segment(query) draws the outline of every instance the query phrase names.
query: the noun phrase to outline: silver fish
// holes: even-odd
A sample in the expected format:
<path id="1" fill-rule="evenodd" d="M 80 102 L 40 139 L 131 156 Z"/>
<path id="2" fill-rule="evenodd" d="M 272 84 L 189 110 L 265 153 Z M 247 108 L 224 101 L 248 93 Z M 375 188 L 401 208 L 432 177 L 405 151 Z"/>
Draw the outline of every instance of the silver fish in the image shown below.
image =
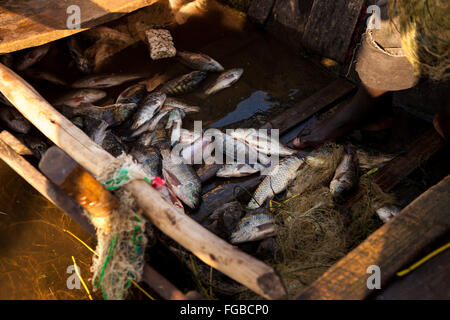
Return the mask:
<path id="1" fill-rule="evenodd" d="M 255 209 L 260 207 L 267 199 L 272 197 L 277 194 L 285 190 L 287 187 L 295 178 L 298 170 L 303 161 L 295 156 L 285 158 L 277 164 L 272 167 L 267 175 L 260 184 L 256 190 L 253 197 L 247 206 L 247 208 L 251 209 Z"/>
<path id="2" fill-rule="evenodd" d="M 117 136 L 113 134 L 110 130 L 106 130 L 106 135 L 101 146 L 105 150 L 115 157 L 119 156 L 123 153 L 127 153 L 126 147 L 124 145 Z"/>
<path id="3" fill-rule="evenodd" d="M 231 69 L 224 72 L 219 76 L 216 80 L 205 92 L 206 95 L 211 95 L 231 86 L 239 80 L 242 75 L 244 71 L 242 68 L 234 68 L 236 69 Z"/>
<path id="4" fill-rule="evenodd" d="M 163 174 L 164 178 L 170 187 L 179 199 L 188 206 L 194 210 L 199 204 L 201 192 L 201 182 L 195 170 L 190 166 L 183 163 L 182 159 L 175 155 L 171 154 L 168 149 L 162 149 L 161 152 L 163 159 Z"/>
<path id="5" fill-rule="evenodd" d="M 133 129 L 129 135 L 128 134 L 128 139 L 132 139 L 144 133 L 149 131 L 151 132 L 155 130 L 160 124 L 164 122 L 165 117 L 169 114 L 169 110 L 160 110 L 153 118 L 146 122 L 138 128 L 134 130 Z"/>
<path id="6" fill-rule="evenodd" d="M 190 144 L 184 145 L 180 144 L 181 149 L 180 156 L 186 164 L 198 164 L 202 163 L 204 154 L 206 155 L 211 153 L 214 146 L 213 146 L 211 138 L 205 135 L 200 137 Z"/>
<path id="7" fill-rule="evenodd" d="M 202 71 L 221 72 L 225 70 L 222 65 L 210 57 L 205 54 L 199 53 L 195 53 L 183 51 L 177 51 L 177 55 L 182 63 L 192 69 Z"/>
<path id="8" fill-rule="evenodd" d="M 216 176 L 219 177 L 227 178 L 238 177 L 243 177 L 251 175 L 261 171 L 261 170 L 265 168 L 266 167 L 260 164 L 227 164 L 217 171 Z"/>
<path id="9" fill-rule="evenodd" d="M 152 146 L 145 146 L 139 143 L 137 143 L 132 149 L 130 153 L 137 162 L 141 164 L 145 173 L 150 177 L 154 177 L 161 176 L 162 172 L 162 160 L 161 155 L 158 149 Z"/>
<path id="10" fill-rule="evenodd" d="M 171 146 L 173 146 L 177 143 L 179 142 L 181 134 L 182 120 L 183 116 L 184 118 L 184 113 L 179 109 L 175 108 L 170 112 L 167 125 L 166 124 L 166 129 L 172 129 L 171 136 Z"/>
<path id="11" fill-rule="evenodd" d="M 269 136 L 267 130 L 259 130 L 251 128 L 249 129 L 239 129 L 227 131 L 227 134 L 248 144 L 260 152 L 267 154 L 283 156 L 289 156 L 294 155 L 295 151 L 283 145 L 280 141 Z"/>
<path id="12" fill-rule="evenodd" d="M 335 199 L 341 199 L 347 196 L 350 192 L 354 190 L 358 183 L 358 161 L 355 153 L 352 148 L 347 148 L 346 146 L 344 155 L 342 159 L 335 172 L 335 174 L 330 184 L 330 191 L 332 195 Z"/>
<path id="13" fill-rule="evenodd" d="M 124 104 L 133 103 L 138 104 L 144 97 L 147 93 L 146 86 L 143 84 L 136 84 L 127 88 L 123 91 L 121 92 L 116 101 L 116 104 Z"/>
<path id="14" fill-rule="evenodd" d="M 80 89 L 78 90 L 74 90 L 70 92 L 65 94 L 53 101 L 53 105 L 58 106 L 66 106 L 74 108 L 79 107 L 83 104 L 88 104 L 96 102 L 106 97 L 106 92 L 101 90 L 95 89 Z"/>
<path id="15" fill-rule="evenodd" d="M 401 209 L 397 207 L 392 205 L 387 205 L 389 206 L 383 206 L 377 209 L 376 212 L 379 218 L 385 223 L 389 222 L 390 220 L 401 212 Z"/>
<path id="16" fill-rule="evenodd" d="M 271 214 L 267 213 L 257 213 L 246 216 L 240 221 L 235 230 L 232 234 L 229 241 L 233 244 L 237 244 L 252 241 L 256 241 L 271 237 L 275 235 L 275 223 L 274 219 Z"/>
<path id="17" fill-rule="evenodd" d="M 19 57 L 19 59 L 16 64 L 16 69 L 20 71 L 22 71 L 30 67 L 41 60 L 48 52 L 50 48 L 51 44 L 50 43 L 37 47 L 33 48 L 29 50 L 24 54 Z"/>
<path id="18" fill-rule="evenodd" d="M 169 95 L 175 95 L 184 94 L 192 91 L 207 77 L 207 73 L 202 71 L 193 71 L 193 72 L 181 76 L 171 80 L 166 83 L 162 86 L 161 91 Z"/>
<path id="19" fill-rule="evenodd" d="M 0 106 L 0 122 L 7 127 L 7 128 L 19 133 L 24 133 L 24 134 L 28 133 L 31 129 L 31 125 L 29 121 L 19 112 L 15 109 L 11 107 L 4 107 Z"/>
<path id="20" fill-rule="evenodd" d="M 85 52 L 81 47 L 79 43 L 78 39 L 72 36 L 67 39 L 67 44 L 69 51 L 70 54 L 75 63 L 75 64 L 80 71 L 86 74 L 88 74 L 92 72 L 93 65 L 92 64 L 85 53 Z"/>
<path id="21" fill-rule="evenodd" d="M 105 88 L 117 86 L 130 81 L 140 79 L 146 76 L 142 74 L 101 74 L 99 75 L 94 75 L 83 78 L 74 82 L 72 85 L 73 88 Z"/>
<path id="22" fill-rule="evenodd" d="M 107 133 L 107 129 L 109 125 L 108 123 L 102 120 L 91 119 L 88 121 L 86 117 L 84 120 L 84 129 L 85 131 L 91 139 L 92 140 L 97 144 L 101 146 L 102 145 Z"/>
<path id="23" fill-rule="evenodd" d="M 157 92 L 155 93 L 150 93 L 143 99 L 139 105 L 139 109 L 133 117 L 133 122 L 131 126 L 131 130 L 135 130 L 142 126 L 145 123 L 151 120 L 156 113 L 163 105 L 166 98 L 166 94 Z"/>
<path id="24" fill-rule="evenodd" d="M 195 133 L 197 132 L 186 130 L 188 129 L 181 128 L 180 133 L 180 139 L 179 143 L 182 145 L 189 145 L 193 143 L 202 136 L 202 133 Z"/>

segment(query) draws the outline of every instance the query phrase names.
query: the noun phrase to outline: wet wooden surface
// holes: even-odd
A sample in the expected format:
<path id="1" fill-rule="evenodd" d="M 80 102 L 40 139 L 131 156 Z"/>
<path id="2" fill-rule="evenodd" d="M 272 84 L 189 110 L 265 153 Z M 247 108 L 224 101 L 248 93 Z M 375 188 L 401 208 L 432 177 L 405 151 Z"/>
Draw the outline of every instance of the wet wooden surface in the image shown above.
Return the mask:
<path id="1" fill-rule="evenodd" d="M 20 50 L 25 48 L 37 46 L 69 36 L 95 26 L 114 20 L 126 14 L 156 2 L 158 0 L 74 0 L 69 2 L 52 0 L 25 0 L 21 1 L 13 0 L 4 0 L 0 2 L 0 53 L 5 53 Z M 70 15 L 67 12 L 70 5 L 76 5 L 80 8 L 81 18 L 80 29 L 68 29 L 67 22 Z"/>
<path id="2" fill-rule="evenodd" d="M 448 209 L 450 204 L 450 176 L 448 176 L 439 183 L 424 193 L 404 209 L 399 215 L 376 231 L 360 245 L 329 269 L 322 277 L 317 280 L 300 295 L 298 299 L 366 299 L 373 291 L 367 288 L 367 280 L 371 273 L 367 274 L 367 267 L 374 265 L 380 267 L 381 273 L 381 287 L 385 287 L 398 270 L 405 267 L 420 254 L 427 254 L 422 251 L 434 241 L 448 232 L 450 225 L 450 217 Z"/>

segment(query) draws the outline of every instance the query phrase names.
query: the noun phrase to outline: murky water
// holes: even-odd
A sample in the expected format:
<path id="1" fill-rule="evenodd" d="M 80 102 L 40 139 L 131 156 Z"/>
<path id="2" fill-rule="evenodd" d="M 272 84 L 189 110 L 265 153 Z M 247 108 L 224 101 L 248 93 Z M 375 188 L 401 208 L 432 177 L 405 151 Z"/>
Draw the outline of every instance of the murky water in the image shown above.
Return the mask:
<path id="1" fill-rule="evenodd" d="M 182 26 L 171 28 L 178 49 L 200 51 L 210 55 L 219 61 L 227 68 L 240 67 L 245 69 L 244 76 L 232 87 L 206 99 L 201 93 L 202 88 L 182 98 L 201 107 L 201 112 L 186 117 L 184 127 L 191 128 L 194 120 L 203 120 L 203 127 L 259 126 L 278 113 L 322 88 L 333 80 L 333 76 L 311 61 L 297 57 L 286 47 L 242 22 L 241 14 L 225 14 L 215 12 L 209 16 L 196 18 Z M 88 243 L 93 248 L 96 242 L 75 223 L 41 196 L 31 187 L 0 161 L 0 299 L 88 299 L 82 288 L 70 290 L 67 286 L 67 268 L 73 264 L 72 255 L 76 260 L 86 281 L 90 276 L 91 253 L 65 230 L 69 231 Z M 167 74 L 180 74 L 190 71 L 174 60 L 150 62 L 146 46 L 140 44 L 121 52 L 102 72 L 147 72 L 154 80 Z M 76 77 L 72 67 L 68 67 L 70 59 L 64 50 L 64 41 L 59 41 L 40 65 L 70 80 Z M 62 93 L 62 88 L 36 82 L 32 82 L 43 96 L 50 100 Z M 110 103 L 125 86 L 108 89 L 108 96 L 101 103 Z"/>

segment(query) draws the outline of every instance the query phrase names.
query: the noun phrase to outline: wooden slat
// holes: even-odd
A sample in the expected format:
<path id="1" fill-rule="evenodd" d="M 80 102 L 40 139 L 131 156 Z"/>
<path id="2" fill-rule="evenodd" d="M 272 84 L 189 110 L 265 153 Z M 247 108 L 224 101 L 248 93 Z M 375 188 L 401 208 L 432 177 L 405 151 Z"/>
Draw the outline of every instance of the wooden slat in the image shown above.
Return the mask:
<path id="1" fill-rule="evenodd" d="M 66 213 L 76 222 L 91 235 L 95 237 L 95 229 L 85 216 L 79 203 L 78 203 L 50 181 L 38 170 L 15 151 L 7 142 L 14 140 L 10 138 L 15 137 L 5 130 L 0 133 L 0 158 L 14 170 L 19 175 L 32 186 L 48 200 L 60 209 Z M 150 266 L 147 264 L 144 266 L 143 279 L 152 290 L 165 299 L 174 300 L 186 299 L 185 295 L 166 279 Z M 23 146 L 18 148 L 21 150 L 26 146 Z M 14 143 L 14 147 L 17 147 L 17 143 Z"/>
<path id="2" fill-rule="evenodd" d="M 438 184 L 431 188 L 402 210 L 400 214 L 372 234 L 364 242 L 329 269 L 322 277 L 317 280 L 300 295 L 299 299 L 364 299 L 374 291 L 367 288 L 367 279 L 371 275 L 367 273 L 367 268 L 372 265 L 380 266 L 381 273 L 381 288 L 384 288 L 386 284 L 399 269 L 405 266 L 406 262 L 414 258 L 428 245 L 436 239 L 449 231 L 450 221 L 450 176 L 447 176 Z"/>
<path id="3" fill-rule="evenodd" d="M 53 41 L 69 36 L 95 26 L 111 21 L 131 12 L 156 2 L 158 0 L 80 0 L 66 1 L 44 0 L 27 0 L 23 1 L 11 0 L 2 0 L 0 4 L 0 53 L 5 53 L 41 45 Z M 67 24 L 67 20 L 69 16 L 66 11 L 70 5 L 78 5 L 81 10 L 81 29 L 68 29 Z"/>
<path id="4" fill-rule="evenodd" d="M 345 59 L 345 53 L 348 49 L 365 0 L 315 0 L 308 19 L 303 36 L 303 43 L 305 47 L 324 56 L 334 59 L 341 62 Z"/>

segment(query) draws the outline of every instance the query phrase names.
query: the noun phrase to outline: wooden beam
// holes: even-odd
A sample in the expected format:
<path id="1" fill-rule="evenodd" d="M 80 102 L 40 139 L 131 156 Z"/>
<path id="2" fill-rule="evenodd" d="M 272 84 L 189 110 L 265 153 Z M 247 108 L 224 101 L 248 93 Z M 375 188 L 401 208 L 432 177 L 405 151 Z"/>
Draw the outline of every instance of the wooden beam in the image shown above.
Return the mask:
<path id="1" fill-rule="evenodd" d="M 286 289 L 280 277 L 271 267 L 236 248 L 207 230 L 162 198 L 159 192 L 143 181 L 135 180 L 123 187 L 133 194 L 139 206 L 143 209 L 146 216 L 153 224 L 166 234 L 207 264 L 213 267 L 262 296 L 269 299 L 283 299 L 286 295 Z M 92 174 L 97 177 L 116 159 L 96 144 L 83 132 L 57 111 L 33 88 L 29 84 L 8 68 L 0 63 L 0 90 L 7 99 L 32 123 L 45 135 L 70 156 Z"/>
<path id="2" fill-rule="evenodd" d="M 17 147 L 16 143 L 11 147 L 8 142 L 17 139 L 7 131 L 0 132 L 0 158 L 8 165 L 19 175 L 32 186 L 48 200 L 68 215 L 92 236 L 95 236 L 95 229 L 85 216 L 79 203 L 78 203 L 50 181 L 38 170 L 16 152 L 13 148 Z M 144 267 L 143 280 L 151 289 L 164 299 L 173 300 L 182 300 L 186 299 L 185 295 L 147 263 Z M 22 146 L 17 150 L 21 150 L 26 146 Z"/>
<path id="3" fill-rule="evenodd" d="M 0 53 L 6 53 L 41 45 L 69 36 L 96 26 L 116 19 L 126 14 L 157 2 L 157 0 L 73 0 L 69 2 L 63 1 L 44 0 L 20 1 L 9 0 L 0 2 Z M 74 5 L 80 7 L 81 29 L 69 29 L 67 25 L 67 20 L 72 13 L 67 13 L 68 7 Z"/>
<path id="4" fill-rule="evenodd" d="M 261 127 L 263 129 L 278 129 L 280 136 L 287 132 L 316 113 L 330 106 L 345 97 L 357 88 L 354 84 L 342 78 L 339 78 L 330 84 L 309 97 L 290 108 Z M 198 221 L 202 221 L 211 213 L 213 209 L 225 203 L 232 201 L 235 194 L 233 193 L 237 185 L 245 188 L 251 190 L 257 186 L 261 180 L 261 176 L 255 176 L 242 181 L 239 183 L 230 183 L 221 185 L 202 195 L 202 202 L 198 211 L 193 218 Z M 212 165 L 198 170 L 200 178 L 204 182 L 213 177 L 217 171 L 222 166 Z M 236 195 L 242 194 L 243 190 L 242 188 Z"/>
<path id="5" fill-rule="evenodd" d="M 365 0 L 336 0 L 332 1 L 326 0 L 315 0 L 306 24 L 302 42 L 306 48 L 322 55 L 336 60 L 342 63 L 345 59 L 345 54 L 350 46 L 351 40 Z"/>

